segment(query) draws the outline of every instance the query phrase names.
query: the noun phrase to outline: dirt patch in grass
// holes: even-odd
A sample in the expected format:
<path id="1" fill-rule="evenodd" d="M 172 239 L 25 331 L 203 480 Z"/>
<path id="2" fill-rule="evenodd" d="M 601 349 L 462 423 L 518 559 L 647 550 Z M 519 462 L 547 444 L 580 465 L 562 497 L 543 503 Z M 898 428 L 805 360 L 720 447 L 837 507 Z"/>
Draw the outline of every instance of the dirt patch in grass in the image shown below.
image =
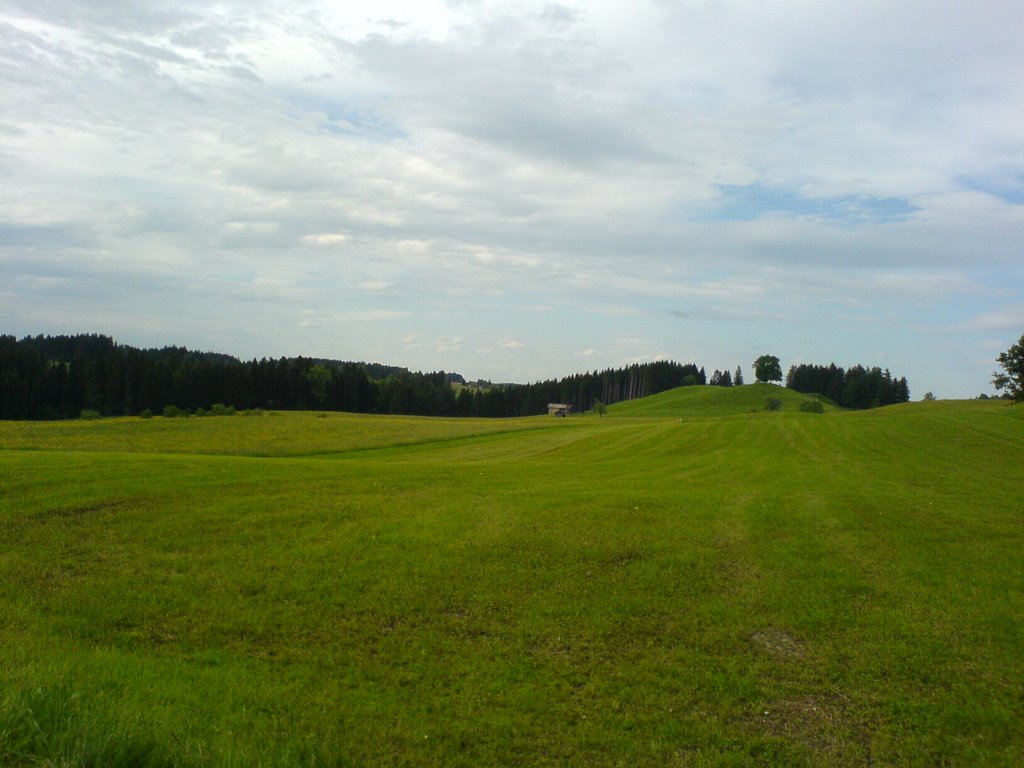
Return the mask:
<path id="1" fill-rule="evenodd" d="M 32 516 L 34 520 L 75 518 L 90 515 L 116 511 L 126 508 L 130 503 L 125 500 L 107 500 L 75 505 L 69 505 L 59 506 L 39 512 Z"/>
<path id="2" fill-rule="evenodd" d="M 811 765 L 846 766 L 874 766 L 875 762 L 872 755 L 869 729 L 854 711 L 849 699 L 841 694 L 823 693 L 773 700 L 755 711 L 746 725 L 748 729 L 756 731 L 759 735 L 773 737 L 804 748 L 809 753 Z"/>
<path id="3" fill-rule="evenodd" d="M 806 653 L 805 646 L 800 641 L 783 631 L 772 628 L 754 631 L 751 636 L 751 640 L 756 648 L 775 657 L 783 659 L 796 659 L 803 658 Z"/>

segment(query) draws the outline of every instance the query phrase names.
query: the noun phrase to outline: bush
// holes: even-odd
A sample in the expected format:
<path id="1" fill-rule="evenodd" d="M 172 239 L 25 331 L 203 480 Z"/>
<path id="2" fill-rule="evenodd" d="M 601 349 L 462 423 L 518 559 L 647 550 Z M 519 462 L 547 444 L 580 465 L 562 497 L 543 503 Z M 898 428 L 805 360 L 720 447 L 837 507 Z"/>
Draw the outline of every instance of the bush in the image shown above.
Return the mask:
<path id="1" fill-rule="evenodd" d="M 236 414 L 236 409 L 232 406 L 226 406 L 220 403 L 218 403 L 211 406 L 210 415 L 217 416 L 231 416 Z"/>
<path id="2" fill-rule="evenodd" d="M 147 408 L 140 413 L 140 418 L 145 419 L 150 419 L 154 416 L 151 410 Z"/>
<path id="3" fill-rule="evenodd" d="M 175 405 L 166 405 L 163 410 L 163 416 L 166 418 L 176 418 L 184 415 L 183 411 Z"/>
<path id="4" fill-rule="evenodd" d="M 805 400 L 800 404 L 799 409 L 801 412 L 816 413 L 824 413 L 824 406 L 820 401 L 814 400 Z"/>
<path id="5" fill-rule="evenodd" d="M 766 399 L 765 406 L 766 411 L 779 411 L 782 407 L 782 401 L 777 398 L 771 397 Z"/>
<path id="6" fill-rule="evenodd" d="M 80 418 L 84 420 L 90 420 L 97 419 L 101 418 L 101 414 L 97 411 L 89 409 L 83 409 L 80 414 Z"/>

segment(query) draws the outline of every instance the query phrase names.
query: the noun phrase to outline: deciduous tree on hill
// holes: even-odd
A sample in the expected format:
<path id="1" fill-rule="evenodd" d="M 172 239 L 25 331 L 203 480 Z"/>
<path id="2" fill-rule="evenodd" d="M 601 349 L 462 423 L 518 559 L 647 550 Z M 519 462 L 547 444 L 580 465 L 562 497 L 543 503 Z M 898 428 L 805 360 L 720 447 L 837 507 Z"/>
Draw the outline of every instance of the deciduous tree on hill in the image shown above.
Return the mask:
<path id="1" fill-rule="evenodd" d="M 753 365 L 755 373 L 755 377 L 758 382 L 766 383 L 774 381 L 781 382 L 783 377 L 779 358 L 769 355 L 762 355 L 754 361 Z"/>
<path id="2" fill-rule="evenodd" d="M 997 390 L 1003 390 L 1017 401 L 1024 401 L 1024 334 L 1019 341 L 997 357 L 997 361 L 1004 370 L 1003 373 L 993 372 L 993 384 Z"/>

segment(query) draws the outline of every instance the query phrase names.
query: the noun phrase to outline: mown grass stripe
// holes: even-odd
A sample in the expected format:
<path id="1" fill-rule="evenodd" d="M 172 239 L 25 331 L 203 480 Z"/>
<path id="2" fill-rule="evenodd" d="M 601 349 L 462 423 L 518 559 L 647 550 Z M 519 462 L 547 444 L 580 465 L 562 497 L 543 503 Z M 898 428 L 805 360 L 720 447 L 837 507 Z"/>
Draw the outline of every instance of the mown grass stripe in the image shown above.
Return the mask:
<path id="1" fill-rule="evenodd" d="M 1024 537 L 1020 466 L 1024 437 L 1016 411 L 999 403 L 896 407 L 873 413 L 748 413 L 745 400 L 702 414 L 504 422 L 476 436 L 430 423 L 358 422 L 297 413 L 262 418 L 279 455 L 258 458 L 259 428 L 240 435 L 225 419 L 198 420 L 160 439 L 138 440 L 141 421 L 90 422 L 70 439 L 60 425 L 2 425 L 8 443 L 48 448 L 0 451 L 0 756 L 10 764 L 169 764 L 190 766 L 628 764 L 834 765 L 952 763 L 1011 765 L 1020 761 Z M 32 708 L 60 713 L 30 739 L 24 714 Z M 329 443 L 347 459 L 312 455 Z M 202 455 L 212 443 L 227 455 Z"/>

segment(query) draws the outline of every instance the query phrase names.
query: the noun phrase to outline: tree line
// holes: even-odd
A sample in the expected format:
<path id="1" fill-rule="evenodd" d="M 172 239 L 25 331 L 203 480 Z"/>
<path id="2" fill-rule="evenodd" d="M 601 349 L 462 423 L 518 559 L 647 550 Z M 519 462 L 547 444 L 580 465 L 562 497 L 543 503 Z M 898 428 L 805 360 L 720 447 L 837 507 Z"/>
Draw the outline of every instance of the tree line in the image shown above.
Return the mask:
<path id="1" fill-rule="evenodd" d="M 300 357 L 243 361 L 229 355 L 189 350 L 185 348 L 140 349 L 116 343 L 111 337 L 93 334 L 69 336 L 0 336 L 0 419 L 72 419 L 86 412 L 110 415 L 160 414 L 169 408 L 190 413 L 222 403 L 237 409 L 324 410 L 407 415 L 504 417 L 543 414 L 550 402 L 569 404 L 577 412 L 589 410 L 599 401 L 608 404 L 643 397 L 686 384 L 707 384 L 705 371 L 694 364 L 660 361 L 527 384 L 501 384 L 482 387 L 466 386 L 462 375 L 441 371 L 424 374 L 393 366 Z"/>
<path id="2" fill-rule="evenodd" d="M 593 409 L 596 403 L 607 405 L 644 397 L 681 386 L 703 385 L 708 382 L 704 370 L 693 363 L 681 364 L 670 360 L 634 364 L 624 368 L 577 374 L 557 380 L 550 380 L 527 384 L 509 384 L 480 388 L 466 387 L 457 392 L 455 416 L 524 416 L 544 413 L 549 403 L 570 405 L 573 412 L 584 412 Z"/>
<path id="3" fill-rule="evenodd" d="M 219 403 L 238 409 L 321 410 L 410 415 L 493 417 L 527 416 L 544 413 L 549 403 L 567 404 L 577 413 L 687 385 L 737 386 L 743 383 L 742 371 L 714 371 L 710 377 L 694 363 L 655 361 L 526 384 L 467 384 L 461 375 L 442 371 L 424 373 L 387 365 L 298 357 L 267 358 L 244 361 L 224 353 L 200 352 L 176 346 L 143 350 L 118 343 L 105 335 L 85 334 L 70 336 L 0 336 L 0 419 L 58 419 L 79 417 L 83 412 L 110 415 L 204 411 Z M 858 365 L 848 368 L 807 364 L 790 367 L 785 386 L 800 392 L 820 394 L 846 408 L 868 408 L 909 401 L 909 389 L 906 378 L 895 379 L 888 370 Z M 777 357 L 762 356 L 771 363 L 777 368 Z M 781 379 L 780 372 L 758 374 Z"/>
<path id="4" fill-rule="evenodd" d="M 828 366 L 804 364 L 790 368 L 786 377 L 786 387 L 802 393 L 822 395 L 845 408 L 864 409 L 906 402 L 910 399 L 909 385 L 906 378 L 895 379 L 888 369 L 883 370 L 878 367 L 868 368 L 859 364 L 845 370 L 832 363 Z"/>

